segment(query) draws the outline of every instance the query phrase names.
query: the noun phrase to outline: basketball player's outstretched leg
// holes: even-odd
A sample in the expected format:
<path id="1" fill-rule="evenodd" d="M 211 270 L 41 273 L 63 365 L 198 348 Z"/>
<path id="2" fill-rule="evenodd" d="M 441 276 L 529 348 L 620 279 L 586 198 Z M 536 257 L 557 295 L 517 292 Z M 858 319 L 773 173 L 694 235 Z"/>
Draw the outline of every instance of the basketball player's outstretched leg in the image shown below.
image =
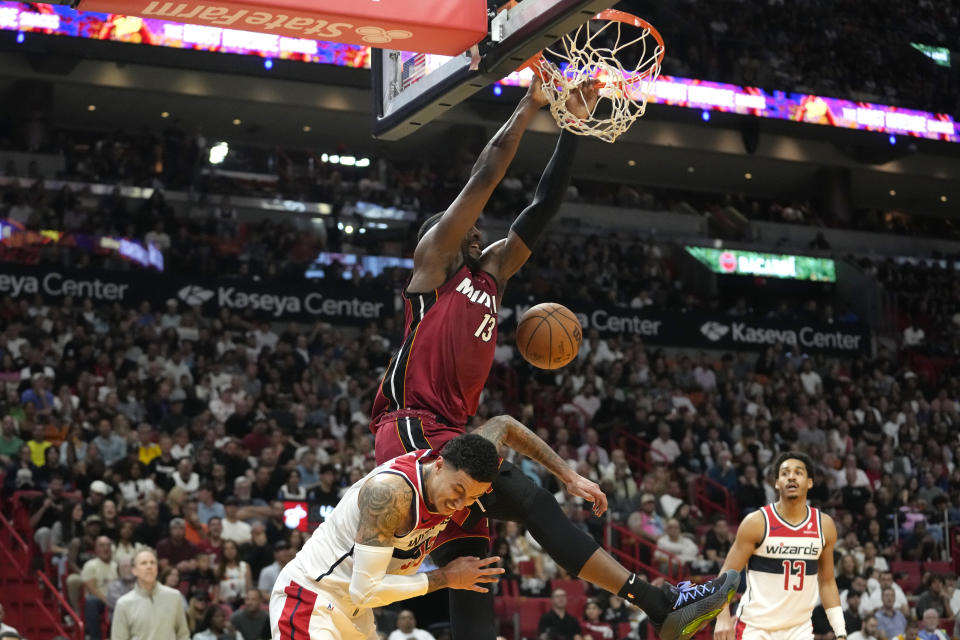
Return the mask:
<path id="1" fill-rule="evenodd" d="M 688 581 L 682 582 L 675 586 L 667 584 L 662 588 L 670 604 L 670 610 L 660 625 L 654 623 L 654 628 L 663 640 L 686 640 L 719 615 L 729 604 L 737 592 L 740 581 L 740 572 L 728 570 L 713 580 L 702 584 L 694 584 Z"/>

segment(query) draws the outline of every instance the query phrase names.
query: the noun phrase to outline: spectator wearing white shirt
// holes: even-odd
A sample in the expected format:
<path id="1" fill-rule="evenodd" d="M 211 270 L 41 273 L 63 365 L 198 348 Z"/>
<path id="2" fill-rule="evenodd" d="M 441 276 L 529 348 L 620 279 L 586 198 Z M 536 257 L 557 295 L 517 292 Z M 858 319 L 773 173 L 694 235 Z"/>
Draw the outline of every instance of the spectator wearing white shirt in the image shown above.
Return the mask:
<path id="1" fill-rule="evenodd" d="M 702 353 L 698 355 L 698 363 L 693 372 L 693 376 L 697 384 L 701 390 L 707 392 L 715 390 L 717 385 L 716 376 L 714 370 L 707 361 L 706 356 Z"/>
<path id="2" fill-rule="evenodd" d="M 598 460 L 598 465 L 602 468 L 610 464 L 610 458 L 606 449 L 598 444 L 599 438 L 597 431 L 592 428 L 588 428 L 585 433 L 585 443 L 579 447 L 577 451 L 579 460 L 582 461 L 586 460 L 588 455 L 591 451 L 596 452 Z"/>
<path id="3" fill-rule="evenodd" d="M 672 518 L 666 522 L 665 533 L 657 539 L 657 549 L 654 553 L 654 562 L 662 566 L 668 565 L 672 558 L 659 551 L 664 551 L 674 555 L 684 564 L 688 564 L 696 560 L 698 553 L 698 546 L 694 541 L 682 534 L 679 520 Z"/>
<path id="4" fill-rule="evenodd" d="M 880 631 L 876 618 L 872 615 L 864 617 L 862 626 L 860 630 L 849 634 L 848 640 L 881 640 Z"/>
<path id="5" fill-rule="evenodd" d="M 912 322 L 903 330 L 903 346 L 906 348 L 915 348 L 923 345 L 925 338 L 925 333 L 923 329 L 917 326 Z"/>
<path id="6" fill-rule="evenodd" d="M 812 362 L 809 358 L 804 360 L 800 376 L 802 385 L 806 394 L 813 397 L 820 395 L 822 392 L 822 379 L 818 372 L 813 369 Z"/>
<path id="7" fill-rule="evenodd" d="M 239 546 L 250 542 L 252 538 L 252 533 L 251 526 L 247 523 L 237 518 L 239 507 L 239 500 L 234 496 L 230 496 L 224 501 L 225 516 L 222 522 L 222 539 L 235 541 Z"/>
<path id="8" fill-rule="evenodd" d="M 236 410 L 236 403 L 232 388 L 228 387 L 221 389 L 219 394 L 209 402 L 209 409 L 218 422 L 225 422 Z"/>
<path id="9" fill-rule="evenodd" d="M 178 462 L 177 470 L 172 476 L 175 486 L 181 488 L 185 493 L 190 494 L 198 490 L 200 484 L 199 479 L 199 475 L 193 471 L 193 463 L 191 458 L 183 458 Z"/>
<path id="10" fill-rule="evenodd" d="M 847 486 L 848 482 L 847 477 L 847 470 L 853 470 L 855 477 L 854 486 L 871 488 L 869 480 L 865 472 L 857 467 L 856 457 L 852 454 L 848 454 L 845 458 L 844 466 L 840 469 L 832 472 L 836 480 L 836 488 L 841 489 Z"/>
<path id="11" fill-rule="evenodd" d="M 389 634 L 387 640 L 435 640 L 433 635 L 427 631 L 416 627 L 416 620 L 411 610 L 402 610 L 397 617 L 397 628 Z"/>
<path id="12" fill-rule="evenodd" d="M 592 420 L 594 416 L 599 409 L 601 404 L 600 398 L 596 395 L 594 386 L 591 382 L 584 385 L 583 389 L 571 401 L 572 405 L 581 411 L 585 415 L 588 420 Z"/>
<path id="13" fill-rule="evenodd" d="M 671 438 L 670 428 L 667 423 L 661 422 L 658 427 L 658 437 L 650 443 L 650 453 L 653 463 L 664 462 L 671 465 L 678 456 L 682 453 L 677 442 Z"/>

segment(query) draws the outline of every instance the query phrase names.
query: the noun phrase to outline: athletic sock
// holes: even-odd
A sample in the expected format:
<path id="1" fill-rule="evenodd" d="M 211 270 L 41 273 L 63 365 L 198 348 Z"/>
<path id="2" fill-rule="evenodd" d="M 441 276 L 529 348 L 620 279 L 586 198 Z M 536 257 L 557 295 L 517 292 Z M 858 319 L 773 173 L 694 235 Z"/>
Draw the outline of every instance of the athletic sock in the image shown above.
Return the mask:
<path id="1" fill-rule="evenodd" d="M 642 609 L 649 617 L 654 624 L 661 624 L 670 612 L 670 605 L 663 590 L 638 577 L 636 574 L 632 574 L 629 580 L 624 583 L 617 595 L 634 605 Z"/>

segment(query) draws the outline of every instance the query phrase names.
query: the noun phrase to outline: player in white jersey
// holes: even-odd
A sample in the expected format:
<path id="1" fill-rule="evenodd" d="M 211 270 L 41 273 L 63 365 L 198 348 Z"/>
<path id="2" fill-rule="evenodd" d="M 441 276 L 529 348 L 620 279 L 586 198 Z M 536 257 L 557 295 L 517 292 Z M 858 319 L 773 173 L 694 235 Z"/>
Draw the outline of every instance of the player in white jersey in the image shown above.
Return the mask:
<path id="1" fill-rule="evenodd" d="M 492 566 L 499 558 L 461 557 L 435 571 L 416 573 L 423 560 L 432 551 L 438 533 L 487 492 L 501 465 L 496 449 L 501 443 L 540 463 L 565 483 L 569 493 L 594 503 L 594 512 L 602 515 L 608 502 L 596 484 L 571 471 L 564 461 L 544 442 L 523 425 L 508 416 L 498 416 L 471 433 L 451 439 L 439 454 L 431 450 L 414 451 L 384 463 L 352 486 L 292 561 L 283 568 L 272 590 L 269 609 L 273 640 L 368 640 L 377 636 L 371 609 L 445 587 L 486 592 L 482 584 L 494 582 L 503 570 Z"/>
<path id="2" fill-rule="evenodd" d="M 714 634 L 715 640 L 813 640 L 811 617 L 819 597 L 838 640 L 846 640 L 846 629 L 834 572 L 833 551 L 837 538 L 836 524 L 829 515 L 807 505 L 807 493 L 813 485 L 811 459 L 803 453 L 786 452 L 776 459 L 778 501 L 748 515 L 739 526 L 735 541 L 726 558 L 722 570 L 747 570 L 747 586 L 738 606 L 736 624 L 728 608 L 718 616 Z"/>

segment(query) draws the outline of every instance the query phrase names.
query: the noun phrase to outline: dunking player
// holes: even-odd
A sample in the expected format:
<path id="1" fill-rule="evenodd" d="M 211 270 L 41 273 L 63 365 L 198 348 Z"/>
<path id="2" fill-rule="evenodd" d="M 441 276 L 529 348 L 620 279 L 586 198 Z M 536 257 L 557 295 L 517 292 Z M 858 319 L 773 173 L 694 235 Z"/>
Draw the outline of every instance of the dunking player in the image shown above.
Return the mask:
<path id="1" fill-rule="evenodd" d="M 778 501 L 748 515 L 739 526 L 735 541 L 726 558 L 722 570 L 741 570 L 747 566 L 747 586 L 739 605 L 736 626 L 728 608 L 718 616 L 714 636 L 718 640 L 762 640 L 813 640 L 811 617 L 819 596 L 837 639 L 846 638 L 845 623 L 834 573 L 833 553 L 837 532 L 833 519 L 818 509 L 807 506 L 807 493 L 813 485 L 811 460 L 803 453 L 785 452 L 776 458 Z"/>
<path id="2" fill-rule="evenodd" d="M 352 486 L 294 559 L 281 572 L 273 588 L 269 607 L 274 640 L 369 640 L 376 637 L 372 608 L 446 587 L 485 593 L 484 583 L 495 582 L 502 570 L 491 566 L 497 558 L 462 557 L 435 571 L 415 574 L 435 543 L 438 535 L 457 512 L 470 506 L 487 491 L 499 468 L 497 446 L 502 443 L 540 463 L 557 476 L 562 472 L 571 480 L 568 490 L 584 498 L 604 498 L 594 484 L 577 475 L 569 476 L 565 463 L 548 445 L 512 417 L 495 417 L 471 434 L 462 435 L 447 442 L 439 454 L 431 450 L 415 451 L 386 462 Z"/>
<path id="3" fill-rule="evenodd" d="M 406 305 L 406 340 L 391 361 L 374 402 L 371 429 L 376 436 L 377 463 L 419 448 L 437 448 L 464 431 L 469 416 L 476 412 L 480 395 L 489 374 L 496 344 L 498 305 L 507 281 L 527 260 L 540 235 L 559 208 L 569 182 L 577 136 L 563 131 L 531 203 L 515 220 L 507 237 L 485 247 L 475 224 L 495 187 L 502 179 L 530 120 L 546 102 L 540 83 L 535 81 L 508 121 L 487 144 L 473 168 L 467 184 L 447 210 L 428 219 L 420 229 L 411 277 L 404 294 Z M 691 634 L 715 616 L 736 590 L 740 577 L 735 571 L 703 585 L 684 584 L 658 589 L 636 578 L 599 547 L 595 541 L 570 523 L 551 494 L 539 488 L 509 463 L 504 463 L 492 489 L 467 516 L 448 528 L 432 557 L 440 567 L 459 556 L 485 556 L 490 550 L 486 517 L 523 522 L 547 553 L 569 572 L 622 597 L 644 609 L 665 640 L 676 640 Z M 492 640 L 495 636 L 492 596 L 469 591 L 450 591 L 451 617 L 454 640 Z M 592 85 L 573 97 L 567 107 L 580 116 L 597 101 L 596 87 Z M 593 502 L 598 516 L 606 507 L 605 500 Z"/>

